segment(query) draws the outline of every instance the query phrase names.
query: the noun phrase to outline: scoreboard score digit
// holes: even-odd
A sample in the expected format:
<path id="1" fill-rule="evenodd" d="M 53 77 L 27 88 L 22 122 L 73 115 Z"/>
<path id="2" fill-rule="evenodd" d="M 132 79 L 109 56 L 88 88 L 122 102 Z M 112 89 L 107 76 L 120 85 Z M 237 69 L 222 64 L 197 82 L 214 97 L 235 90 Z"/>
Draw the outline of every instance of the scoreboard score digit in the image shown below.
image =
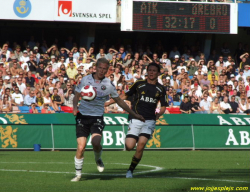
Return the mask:
<path id="1" fill-rule="evenodd" d="M 230 4 L 222 3 L 204 3 L 182 2 L 172 2 L 150 1 L 136 1 L 126 0 L 123 4 L 124 6 L 122 9 L 122 14 L 121 31 L 141 31 L 164 32 L 172 32 L 195 33 L 207 33 L 222 34 L 220 33 L 229 34 L 237 34 L 237 19 L 238 21 L 237 12 L 237 3 Z"/>

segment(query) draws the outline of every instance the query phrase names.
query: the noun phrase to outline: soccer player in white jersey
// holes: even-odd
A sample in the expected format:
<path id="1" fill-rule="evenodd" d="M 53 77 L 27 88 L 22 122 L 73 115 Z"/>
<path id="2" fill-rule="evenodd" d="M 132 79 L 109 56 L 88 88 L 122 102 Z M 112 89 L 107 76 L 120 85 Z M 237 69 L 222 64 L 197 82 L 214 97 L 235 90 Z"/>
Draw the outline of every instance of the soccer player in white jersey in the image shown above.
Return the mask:
<path id="1" fill-rule="evenodd" d="M 128 130 L 125 142 L 126 150 L 130 151 L 135 147 L 137 142 L 136 151 L 133 157 L 129 168 L 127 171 L 126 178 L 133 178 L 133 172 L 136 167 L 140 161 L 142 157 L 145 146 L 147 142 L 153 134 L 155 127 L 156 120 L 165 113 L 166 108 L 168 105 L 165 89 L 157 80 L 160 73 L 160 68 L 158 64 L 154 63 L 150 63 L 147 68 L 148 79 L 144 80 L 140 80 L 134 83 L 125 94 L 126 95 L 121 96 L 121 99 L 126 100 L 128 96 L 134 95 L 134 100 L 132 106 L 132 110 L 139 114 L 143 116 L 145 120 L 145 122 L 135 119 L 129 115 L 129 123 Z M 159 100 L 161 104 L 160 113 L 155 113 L 156 108 L 158 103 Z M 106 103 L 105 106 L 113 103 L 112 101 Z"/>
<path id="2" fill-rule="evenodd" d="M 103 112 L 104 114 L 104 104 L 109 98 L 109 94 L 113 99 L 114 101 L 118 103 L 118 105 L 128 112 L 132 117 L 141 121 L 145 121 L 141 115 L 137 114 L 127 106 L 127 105 L 119 96 L 114 85 L 111 82 L 109 78 L 105 78 L 105 74 L 108 72 L 109 62 L 104 58 L 99 58 L 96 64 L 96 73 L 88 75 L 82 78 L 81 83 L 76 87 L 75 92 L 75 96 L 73 100 L 73 113 L 76 117 L 76 124 L 77 148 L 76 155 L 74 158 L 75 163 L 76 175 L 71 181 L 79 181 L 81 178 L 81 174 L 84 158 L 84 153 L 87 141 L 89 134 L 91 134 L 91 142 L 93 147 L 95 159 L 99 173 L 104 171 L 104 165 L 101 158 L 102 150 L 101 142 L 103 129 L 104 129 Z M 97 92 L 97 96 L 93 101 L 87 101 L 82 100 L 78 109 L 77 106 L 80 96 L 81 89 L 87 85 L 91 85 L 96 88 Z"/>

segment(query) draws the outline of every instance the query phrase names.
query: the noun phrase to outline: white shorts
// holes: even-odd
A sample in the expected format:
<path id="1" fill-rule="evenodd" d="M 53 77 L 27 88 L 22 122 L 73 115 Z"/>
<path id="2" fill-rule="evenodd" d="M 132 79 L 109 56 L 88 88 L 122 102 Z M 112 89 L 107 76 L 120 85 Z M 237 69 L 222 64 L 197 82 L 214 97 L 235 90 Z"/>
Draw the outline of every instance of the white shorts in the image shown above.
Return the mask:
<path id="1" fill-rule="evenodd" d="M 155 120 L 147 120 L 144 122 L 141 121 L 136 119 L 133 119 L 129 121 L 128 131 L 127 134 L 127 138 L 133 138 L 138 139 L 139 136 L 144 136 L 148 138 L 149 139 L 152 135 L 154 131 L 156 122 Z"/>

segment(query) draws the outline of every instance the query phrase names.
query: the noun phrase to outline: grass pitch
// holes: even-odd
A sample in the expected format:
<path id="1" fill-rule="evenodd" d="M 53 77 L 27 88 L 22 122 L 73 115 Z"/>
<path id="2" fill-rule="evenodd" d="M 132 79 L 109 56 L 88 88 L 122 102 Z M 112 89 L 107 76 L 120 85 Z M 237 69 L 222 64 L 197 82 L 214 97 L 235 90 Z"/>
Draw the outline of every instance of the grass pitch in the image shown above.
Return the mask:
<path id="1" fill-rule="evenodd" d="M 70 182 L 74 175 L 74 163 L 73 158 L 76 152 L 70 151 L 60 151 L 52 152 L 44 151 L 38 152 L 28 151 L 0 151 L 0 192 L 99 192 L 121 192 L 125 191 L 130 192 L 152 191 L 163 192 L 178 192 L 193 191 L 190 187 L 234 187 L 236 192 L 236 187 L 248 187 L 248 190 L 240 190 L 243 191 L 250 191 L 250 151 L 145 151 L 143 158 L 134 173 L 134 179 L 126 179 L 125 174 L 134 152 L 114 151 L 104 151 L 102 156 L 105 166 L 105 170 L 102 174 L 98 172 L 94 161 L 94 155 L 92 151 L 85 152 L 85 156 L 83 170 L 83 175 L 81 181 L 76 183 Z M 197 191 L 206 191 L 204 190 L 194 190 Z"/>

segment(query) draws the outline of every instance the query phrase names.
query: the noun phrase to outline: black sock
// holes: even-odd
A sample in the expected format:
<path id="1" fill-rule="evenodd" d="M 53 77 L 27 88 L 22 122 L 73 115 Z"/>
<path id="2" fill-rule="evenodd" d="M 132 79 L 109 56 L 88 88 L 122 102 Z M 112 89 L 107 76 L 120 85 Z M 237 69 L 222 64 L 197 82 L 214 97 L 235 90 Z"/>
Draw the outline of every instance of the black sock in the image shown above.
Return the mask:
<path id="1" fill-rule="evenodd" d="M 139 163 L 141 159 L 139 159 L 133 156 L 130 167 L 129 168 L 129 169 L 132 173 L 133 171 Z"/>

